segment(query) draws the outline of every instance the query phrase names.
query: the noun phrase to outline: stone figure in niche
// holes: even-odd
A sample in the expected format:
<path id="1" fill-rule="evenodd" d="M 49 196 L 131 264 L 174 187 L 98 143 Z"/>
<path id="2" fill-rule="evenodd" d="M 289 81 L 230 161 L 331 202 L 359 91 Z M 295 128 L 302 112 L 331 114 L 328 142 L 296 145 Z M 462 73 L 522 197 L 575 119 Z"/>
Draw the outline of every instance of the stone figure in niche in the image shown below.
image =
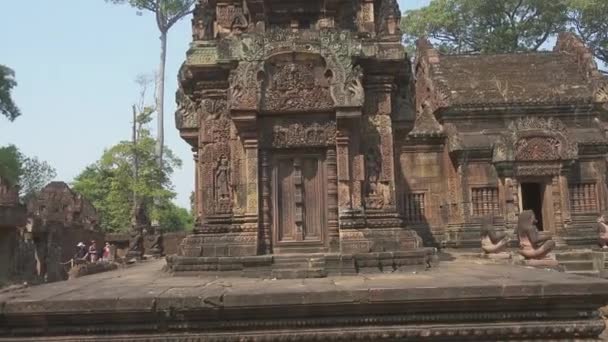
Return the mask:
<path id="1" fill-rule="evenodd" d="M 194 10 L 192 23 L 193 29 L 193 40 L 212 40 L 214 35 L 214 11 L 211 7 L 208 0 L 203 0 Z"/>
<path id="2" fill-rule="evenodd" d="M 215 197 L 216 203 L 219 212 L 226 212 L 230 207 L 230 195 L 231 191 L 230 186 L 230 167 L 228 158 L 223 154 L 219 159 L 217 167 L 215 173 Z"/>
<path id="3" fill-rule="evenodd" d="M 552 251 L 555 246 L 555 242 L 547 235 L 540 235 L 536 225 L 537 222 L 533 211 L 529 210 L 524 210 L 520 214 L 516 231 L 519 239 L 520 247 L 520 254 L 527 259 L 543 259 Z"/>
<path id="4" fill-rule="evenodd" d="M 608 225 L 606 221 L 605 215 L 601 215 L 597 220 L 598 226 L 598 242 L 601 248 L 606 249 L 608 249 Z"/>
<path id="5" fill-rule="evenodd" d="M 367 190 L 367 194 L 365 202 L 368 209 L 381 209 L 384 205 L 384 197 L 382 191 L 381 184 L 379 184 L 379 177 L 381 170 L 381 160 L 378 151 L 371 147 L 366 155 L 366 170 Z"/>
<path id="6" fill-rule="evenodd" d="M 508 235 L 504 232 L 498 232 L 494 229 L 492 216 L 490 215 L 484 217 L 481 228 L 481 247 L 485 254 L 499 254 L 504 252 L 507 247 L 508 243 L 510 239 Z"/>

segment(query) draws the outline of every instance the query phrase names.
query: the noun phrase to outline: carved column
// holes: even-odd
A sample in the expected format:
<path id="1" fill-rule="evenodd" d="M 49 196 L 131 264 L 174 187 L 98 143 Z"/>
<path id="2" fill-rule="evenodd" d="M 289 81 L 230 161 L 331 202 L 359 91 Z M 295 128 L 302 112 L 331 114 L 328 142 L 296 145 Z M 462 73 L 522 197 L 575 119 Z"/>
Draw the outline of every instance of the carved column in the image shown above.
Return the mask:
<path id="1" fill-rule="evenodd" d="M 337 171 L 338 193 L 338 203 L 340 212 L 352 210 L 351 187 L 352 188 L 350 170 L 350 152 L 349 148 L 350 140 L 350 131 L 348 128 L 339 126 L 338 135 L 336 139 L 337 161 Z"/>
<path id="2" fill-rule="evenodd" d="M 367 187 L 366 191 L 366 209 L 381 209 L 388 212 L 396 212 L 395 187 L 394 142 L 391 119 L 393 86 L 394 76 L 369 76 L 366 83 L 366 94 L 370 96 L 367 100 L 366 113 L 364 120 L 365 129 L 363 152 L 366 156 L 366 175 Z M 377 179 L 373 179 L 376 175 L 370 176 L 375 171 L 369 168 L 373 167 L 370 154 L 374 152 L 378 154 L 376 162 L 377 171 Z M 371 196 L 377 196 L 377 199 L 372 199 Z"/>
<path id="3" fill-rule="evenodd" d="M 270 184 L 271 180 L 270 159 L 268 150 L 264 149 L 260 151 L 261 165 L 261 198 L 260 215 L 261 223 L 260 227 L 259 250 L 260 254 L 272 254 L 271 221 L 271 186 Z"/>
<path id="4" fill-rule="evenodd" d="M 340 247 L 339 244 L 339 234 L 338 211 L 338 177 L 337 172 L 338 172 L 336 156 L 336 151 L 330 147 L 326 152 L 327 176 L 328 209 L 328 224 L 329 246 L 330 252 L 339 252 Z"/>
<path id="5" fill-rule="evenodd" d="M 202 197 L 202 192 L 200 188 L 200 180 L 201 174 L 200 176 L 199 155 L 199 150 L 192 148 L 195 167 L 195 180 L 194 205 L 195 215 L 196 215 L 195 219 L 200 220 L 203 213 L 202 210 L 202 202 L 201 195 Z"/>
<path id="6" fill-rule="evenodd" d="M 253 131 L 244 138 L 244 142 L 246 165 L 247 203 L 246 206 L 246 211 L 247 215 L 252 215 L 256 216 L 259 210 L 258 207 L 258 166 L 259 162 L 258 157 L 258 139 Z"/>

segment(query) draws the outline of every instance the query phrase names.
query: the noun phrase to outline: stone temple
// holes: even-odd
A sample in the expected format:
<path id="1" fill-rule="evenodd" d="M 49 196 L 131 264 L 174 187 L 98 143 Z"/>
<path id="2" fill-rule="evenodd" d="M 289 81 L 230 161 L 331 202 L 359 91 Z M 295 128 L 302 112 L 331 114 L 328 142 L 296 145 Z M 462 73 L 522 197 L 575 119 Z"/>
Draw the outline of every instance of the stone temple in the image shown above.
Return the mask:
<path id="1" fill-rule="evenodd" d="M 589 51 L 573 33 L 559 35 L 554 51 L 496 55 L 443 55 L 425 39 L 418 41 L 414 60 L 404 52 L 399 29 L 400 11 L 395 0 L 200 0 L 192 16 L 193 41 L 179 75 L 176 123 L 182 137 L 192 148 L 196 165 L 195 203 L 197 222 L 194 232 L 182 240 L 177 256 L 139 262 L 115 271 L 0 294 L 0 342 L 61 341 L 165 342 L 322 341 L 455 341 L 600 341 L 608 332 L 599 309 L 608 305 L 608 280 L 579 275 L 582 255 L 594 255 L 588 262 L 601 275 L 608 278 L 608 249 L 590 249 L 599 242 L 608 246 L 607 135 L 608 81 L 598 70 Z M 512 251 L 518 243 L 520 256 Z"/>
<path id="2" fill-rule="evenodd" d="M 400 12 L 396 0 L 370 1 L 210 1 L 198 4 L 193 19 L 193 42 L 179 74 L 176 121 L 182 137 L 191 145 L 196 165 L 195 202 L 198 226 L 195 233 L 183 241 L 180 255 L 168 259 L 173 272 L 230 271 L 274 269 L 286 257 L 291 265 L 299 258 L 314 256 L 328 270 L 343 274 L 374 266 L 384 271 L 433 264 L 432 247 L 478 247 L 481 219 L 490 215 L 496 230 L 514 230 L 520 210 L 533 210 L 540 230 L 551 234 L 558 245 L 591 244 L 597 239 L 595 219 L 607 209 L 606 168 L 607 139 L 604 124 L 608 88 L 590 53 L 574 34 L 561 34 L 553 52 L 494 55 L 442 55 L 424 38 L 418 42 L 416 59 L 412 64 L 400 40 Z"/>

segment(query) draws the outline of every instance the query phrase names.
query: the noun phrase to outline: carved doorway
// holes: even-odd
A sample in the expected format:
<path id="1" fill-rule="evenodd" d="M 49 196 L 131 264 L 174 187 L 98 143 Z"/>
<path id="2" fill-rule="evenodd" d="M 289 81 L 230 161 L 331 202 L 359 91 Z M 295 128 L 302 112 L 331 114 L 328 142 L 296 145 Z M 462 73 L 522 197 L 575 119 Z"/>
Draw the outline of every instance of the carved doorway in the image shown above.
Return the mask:
<path id="1" fill-rule="evenodd" d="M 273 220 L 273 243 L 275 253 L 310 252 L 317 250 L 321 251 L 325 243 L 327 231 L 327 215 L 326 166 L 324 154 L 299 151 L 294 151 L 290 153 L 275 154 L 272 159 L 272 189 L 271 193 Z"/>
<path id="2" fill-rule="evenodd" d="M 544 188 L 543 184 L 539 183 L 522 183 L 521 186 L 522 206 L 522 210 L 531 210 L 534 212 L 537 222 L 537 226 L 540 231 L 544 230 L 543 221 L 543 206 Z"/>

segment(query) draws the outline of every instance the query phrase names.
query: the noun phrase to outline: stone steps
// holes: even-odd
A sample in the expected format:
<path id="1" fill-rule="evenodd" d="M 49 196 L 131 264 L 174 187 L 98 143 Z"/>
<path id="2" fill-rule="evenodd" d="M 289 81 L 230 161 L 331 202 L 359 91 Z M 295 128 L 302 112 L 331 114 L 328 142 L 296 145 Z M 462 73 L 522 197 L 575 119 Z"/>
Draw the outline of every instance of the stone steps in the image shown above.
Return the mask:
<path id="1" fill-rule="evenodd" d="M 565 262 L 559 261 L 560 266 L 564 267 L 565 272 L 569 273 L 581 271 L 594 271 L 598 272 L 594 269 L 593 261 L 567 261 Z"/>

